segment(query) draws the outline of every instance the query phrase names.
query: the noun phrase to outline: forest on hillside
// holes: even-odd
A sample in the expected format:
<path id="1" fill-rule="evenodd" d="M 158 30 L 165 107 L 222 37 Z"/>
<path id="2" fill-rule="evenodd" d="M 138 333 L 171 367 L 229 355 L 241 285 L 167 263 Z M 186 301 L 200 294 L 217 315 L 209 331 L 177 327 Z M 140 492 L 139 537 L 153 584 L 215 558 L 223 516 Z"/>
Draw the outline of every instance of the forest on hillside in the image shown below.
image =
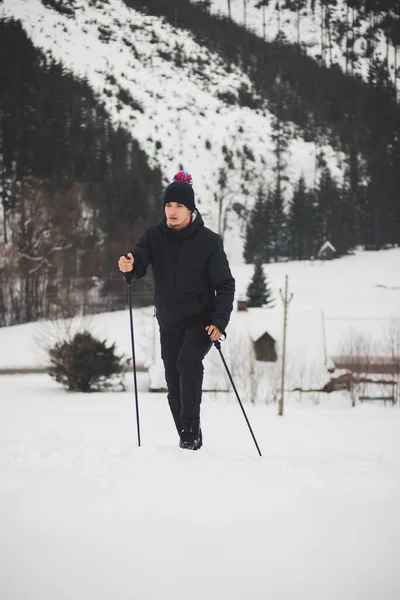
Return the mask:
<path id="1" fill-rule="evenodd" d="M 275 4 L 276 12 L 288 8 L 298 14 L 299 44 L 289 44 L 282 29 L 273 42 L 268 42 L 224 16 L 217 17 L 209 12 L 213 0 L 193 3 L 188 0 L 176 0 L 172 3 L 162 0 L 124 0 L 126 4 L 138 10 L 163 17 L 176 26 L 190 30 L 198 42 L 217 52 L 227 61 L 239 65 L 247 73 L 253 84 L 253 90 L 230 100 L 253 108 L 262 107 L 265 102 L 274 116 L 275 180 L 272 186 L 261 186 L 254 208 L 248 217 L 245 254 L 245 261 L 252 262 L 259 258 L 266 262 L 283 257 L 298 259 L 314 257 L 323 242 L 329 240 L 341 255 L 358 246 L 376 250 L 400 243 L 400 106 L 398 100 L 399 65 L 394 64 L 394 74 L 389 63 L 389 47 L 396 50 L 400 44 L 400 4 L 395 0 L 347 0 L 344 20 L 334 20 L 330 14 L 337 0 L 278 0 Z M 323 152 L 318 153 L 314 189 L 306 189 L 304 180 L 299 180 L 292 198 L 287 203 L 285 192 L 285 158 L 289 140 L 288 122 L 295 124 L 300 135 L 320 147 L 327 143 L 346 156 L 344 181 L 339 183 L 332 178 Z M 318 60 L 309 57 L 301 40 L 301 17 L 318 11 L 321 16 L 321 53 Z M 334 41 L 345 40 L 345 69 L 333 62 L 331 49 Z M 357 72 L 361 58 L 368 61 L 368 75 L 365 81 Z M 378 38 L 382 33 L 386 41 L 386 52 L 383 57 L 378 50 Z M 355 53 L 355 46 L 362 34 L 363 55 Z M 263 7 L 271 3 L 267 0 L 256 2 L 262 19 Z M 243 0 L 244 15 L 250 2 Z"/>
<path id="2" fill-rule="evenodd" d="M 299 42 L 291 45 L 281 30 L 274 41 L 270 43 L 229 19 L 209 14 L 212 0 L 194 4 L 186 0 L 142 2 L 138 0 L 124 0 L 129 7 L 164 18 L 177 27 L 191 31 L 199 43 L 220 55 L 226 63 L 239 65 L 252 81 L 252 89 L 222 98 L 226 104 L 236 104 L 273 113 L 274 179 L 267 184 L 261 180 L 251 211 L 241 212 L 246 234 L 244 258 L 248 262 L 314 258 L 322 244 L 329 239 L 340 256 L 359 246 L 374 250 L 400 244 L 400 114 L 397 67 L 389 64 L 389 51 L 400 44 L 400 6 L 392 0 L 348 0 L 345 23 L 330 18 L 334 0 L 277 0 L 275 10 L 289 8 L 298 14 Z M 162 173 L 149 167 L 148 159 L 128 133 L 113 127 L 107 114 L 85 82 L 77 80 L 34 48 L 18 22 L 0 22 L 0 185 L 3 229 L 0 233 L 0 326 L 83 311 L 110 310 L 125 306 L 125 286 L 115 267 L 115 259 L 145 225 L 158 217 Z M 286 164 L 287 152 L 295 127 L 295 134 L 318 145 L 314 186 L 308 189 L 303 178 L 294 183 L 294 194 L 288 199 Z M 308 57 L 301 36 L 302 17 L 309 11 L 318 11 L 321 17 L 321 52 L 317 60 Z M 345 157 L 343 182 L 334 180 L 322 148 L 328 143 Z M 353 49 L 362 32 L 368 75 L 364 80 L 358 73 L 359 56 Z M 44 4 L 74 19 L 74 1 L 45 0 Z M 221 172 L 217 194 L 224 194 L 233 162 L 231 149 L 225 148 L 226 171 Z M 345 68 L 332 62 L 333 40 L 345 39 Z M 136 290 L 138 302 L 151 302 L 151 279 Z M 377 36 L 384 34 L 387 52 L 382 56 L 377 50 Z M 171 54 L 171 62 L 184 59 L 179 51 Z M 261 19 L 267 2 L 257 2 Z M 121 106 L 130 99 L 120 97 Z M 244 15 L 249 2 L 243 1 Z M 240 210 L 240 197 L 235 205 Z"/>
<path id="3" fill-rule="evenodd" d="M 0 246 L 0 326 L 36 320 L 42 317 L 71 315 L 80 310 L 116 309 L 126 305 L 126 286 L 116 268 L 116 259 L 123 249 L 129 248 L 137 234 L 152 218 L 157 209 L 161 193 L 161 174 L 149 168 L 146 157 L 137 144 L 125 131 L 113 129 L 106 113 L 86 84 L 71 77 L 60 65 L 47 61 L 28 39 L 20 24 L 15 22 L 0 22 L 0 160 L 3 227 Z M 146 280 L 136 289 L 135 300 L 151 302 L 151 282 Z"/>

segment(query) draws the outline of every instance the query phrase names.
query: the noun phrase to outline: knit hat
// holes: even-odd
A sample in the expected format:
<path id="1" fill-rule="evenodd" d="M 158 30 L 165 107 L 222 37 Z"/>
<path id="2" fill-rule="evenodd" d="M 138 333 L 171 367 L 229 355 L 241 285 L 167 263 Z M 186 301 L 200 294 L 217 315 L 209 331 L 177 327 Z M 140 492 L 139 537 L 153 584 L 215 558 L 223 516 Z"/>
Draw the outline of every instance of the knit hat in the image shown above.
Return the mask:
<path id="1" fill-rule="evenodd" d="M 193 188 L 190 184 L 184 181 L 180 180 L 174 180 L 166 189 L 164 193 L 163 202 L 163 206 L 170 202 L 176 202 L 185 205 L 192 213 L 195 209 L 195 196 Z"/>

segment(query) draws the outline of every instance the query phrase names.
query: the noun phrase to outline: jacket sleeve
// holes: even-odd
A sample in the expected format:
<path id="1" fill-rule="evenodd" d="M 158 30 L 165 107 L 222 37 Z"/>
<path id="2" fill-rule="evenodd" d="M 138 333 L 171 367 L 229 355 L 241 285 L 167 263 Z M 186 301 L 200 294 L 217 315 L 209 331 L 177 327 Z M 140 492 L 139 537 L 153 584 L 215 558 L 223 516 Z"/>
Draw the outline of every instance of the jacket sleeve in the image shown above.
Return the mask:
<path id="1" fill-rule="evenodd" d="M 235 281 L 231 273 L 227 257 L 223 248 L 223 244 L 219 235 L 216 239 L 216 247 L 210 258 L 208 268 L 209 280 L 216 293 L 216 298 L 215 309 L 210 323 L 214 325 L 221 331 L 225 331 L 228 324 L 233 307 L 233 303 L 235 290 Z"/>
<path id="2" fill-rule="evenodd" d="M 149 234 L 147 229 L 144 234 L 140 238 L 135 246 L 131 251 L 134 257 L 134 267 L 132 272 L 125 274 L 130 276 L 128 280 L 136 280 L 141 278 L 145 276 L 147 271 L 147 267 L 151 264 L 152 260 L 152 254 Z"/>

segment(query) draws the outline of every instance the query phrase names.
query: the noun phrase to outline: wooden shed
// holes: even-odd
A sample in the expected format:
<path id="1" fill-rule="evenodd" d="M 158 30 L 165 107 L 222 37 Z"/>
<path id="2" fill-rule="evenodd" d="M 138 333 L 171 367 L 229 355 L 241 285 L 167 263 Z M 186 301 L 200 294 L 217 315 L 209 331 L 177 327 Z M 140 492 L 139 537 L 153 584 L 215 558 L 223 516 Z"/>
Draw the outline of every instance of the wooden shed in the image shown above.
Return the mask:
<path id="1" fill-rule="evenodd" d="M 269 362 L 273 362 L 277 361 L 276 341 L 267 331 L 254 341 L 253 341 L 256 358 L 257 361 Z"/>
<path id="2" fill-rule="evenodd" d="M 239 299 L 237 302 L 237 311 L 242 312 L 244 312 L 248 310 L 248 301 Z"/>

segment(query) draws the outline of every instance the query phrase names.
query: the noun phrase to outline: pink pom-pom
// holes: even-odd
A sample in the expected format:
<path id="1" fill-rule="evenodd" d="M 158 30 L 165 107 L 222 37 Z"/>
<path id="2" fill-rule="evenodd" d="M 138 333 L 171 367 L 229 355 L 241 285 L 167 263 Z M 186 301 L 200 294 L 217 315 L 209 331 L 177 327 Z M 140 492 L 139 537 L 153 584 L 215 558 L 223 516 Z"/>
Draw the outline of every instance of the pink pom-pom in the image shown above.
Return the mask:
<path id="1" fill-rule="evenodd" d="M 193 185 L 193 180 L 191 174 L 186 171 L 180 171 L 174 175 L 173 180 L 174 181 L 182 181 L 188 183 L 189 185 Z"/>

